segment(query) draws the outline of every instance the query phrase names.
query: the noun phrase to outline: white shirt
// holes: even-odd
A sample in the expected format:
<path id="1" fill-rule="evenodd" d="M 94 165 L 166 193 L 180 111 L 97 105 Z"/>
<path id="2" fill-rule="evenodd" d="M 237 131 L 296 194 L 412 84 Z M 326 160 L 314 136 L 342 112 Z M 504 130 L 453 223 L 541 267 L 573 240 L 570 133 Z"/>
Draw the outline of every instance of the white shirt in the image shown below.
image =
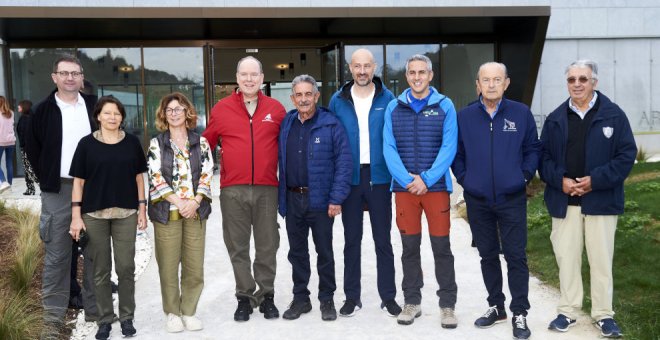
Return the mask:
<path id="1" fill-rule="evenodd" d="M 351 88 L 351 95 L 353 100 L 355 111 L 357 115 L 359 131 L 359 136 L 360 164 L 370 164 L 369 126 L 369 114 L 375 93 L 375 86 L 367 98 L 360 98 L 354 94 L 354 85 Z"/>
<path id="2" fill-rule="evenodd" d="M 569 100 L 569 108 L 581 117 L 581 119 L 585 119 L 583 118 L 585 117 L 587 112 L 594 106 L 597 99 L 598 95 L 596 91 L 593 92 L 593 96 L 592 98 L 588 104 L 588 109 L 583 112 L 575 105 L 574 105 L 572 100 L 573 99 Z"/>
<path id="3" fill-rule="evenodd" d="M 70 178 L 69 173 L 73 156 L 79 142 L 81 138 L 91 133 L 91 130 L 88 115 L 84 99 L 79 93 L 76 104 L 69 104 L 61 100 L 56 93 L 55 96 L 56 102 L 62 113 L 62 131 L 61 160 L 60 177 L 65 178 Z"/>

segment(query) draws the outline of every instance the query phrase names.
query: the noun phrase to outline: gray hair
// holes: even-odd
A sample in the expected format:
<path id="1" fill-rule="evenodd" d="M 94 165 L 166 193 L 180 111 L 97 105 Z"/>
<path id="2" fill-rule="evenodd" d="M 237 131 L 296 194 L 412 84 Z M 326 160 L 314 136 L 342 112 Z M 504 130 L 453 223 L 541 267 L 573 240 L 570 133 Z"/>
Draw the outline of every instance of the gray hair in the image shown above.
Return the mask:
<path id="1" fill-rule="evenodd" d="M 482 64 L 479 68 L 476 76 L 478 81 L 480 76 L 480 72 L 482 68 L 488 66 L 495 65 L 499 67 L 504 71 L 505 79 L 508 78 L 508 71 L 506 65 L 502 63 L 491 61 L 493 62 L 487 62 Z"/>
<path id="2" fill-rule="evenodd" d="M 291 89 L 292 94 L 295 94 L 294 90 L 297 85 L 304 82 L 311 84 L 313 87 L 313 94 L 315 94 L 319 92 L 316 80 L 311 76 L 307 74 L 303 74 L 298 76 L 297 76 L 293 79 Z"/>
<path id="3" fill-rule="evenodd" d="M 427 70 L 432 73 L 432 61 L 427 56 L 420 54 L 416 54 L 407 59 L 405 68 L 407 73 L 409 69 L 409 64 L 414 61 L 422 61 L 426 63 L 427 65 Z"/>
<path id="4" fill-rule="evenodd" d="M 589 68 L 592 72 L 592 79 L 598 80 L 598 65 L 595 61 L 587 59 L 582 59 L 573 62 L 565 68 L 565 75 L 567 75 L 570 69 L 575 68 Z"/>
<path id="5" fill-rule="evenodd" d="M 251 60 L 255 61 L 258 64 L 260 73 L 263 73 L 262 63 L 256 58 L 252 56 L 248 56 L 244 57 L 238 61 L 237 66 L 236 72 L 238 73 L 241 65 L 244 61 Z"/>

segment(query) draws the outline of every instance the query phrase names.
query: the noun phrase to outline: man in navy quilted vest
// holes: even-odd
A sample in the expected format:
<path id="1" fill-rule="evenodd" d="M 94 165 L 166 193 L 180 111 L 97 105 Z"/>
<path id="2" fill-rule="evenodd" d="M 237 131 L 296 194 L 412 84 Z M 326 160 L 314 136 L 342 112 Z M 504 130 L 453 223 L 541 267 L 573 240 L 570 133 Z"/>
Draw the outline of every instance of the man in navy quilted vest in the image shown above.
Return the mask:
<path id="1" fill-rule="evenodd" d="M 385 112 L 384 135 L 384 154 L 388 168 L 393 178 L 391 189 L 395 194 L 396 222 L 401 235 L 403 251 L 402 255 L 404 308 L 397 318 L 398 324 L 411 325 L 415 318 L 421 316 L 421 290 L 423 283 L 420 252 L 421 236 L 421 213 L 425 213 L 428 225 L 435 266 L 435 273 L 439 288 L 437 292 L 441 314 L 441 327 L 454 328 L 458 325 L 454 313 L 457 291 L 454 268 L 454 259 L 450 246 L 450 205 L 449 196 L 452 190 L 452 182 L 449 169 L 455 156 L 457 144 L 457 128 L 455 108 L 451 100 L 429 85 L 433 77 L 431 60 L 423 55 L 414 55 L 406 61 L 406 78 L 410 88 L 405 90 L 398 98 L 390 102 Z"/>

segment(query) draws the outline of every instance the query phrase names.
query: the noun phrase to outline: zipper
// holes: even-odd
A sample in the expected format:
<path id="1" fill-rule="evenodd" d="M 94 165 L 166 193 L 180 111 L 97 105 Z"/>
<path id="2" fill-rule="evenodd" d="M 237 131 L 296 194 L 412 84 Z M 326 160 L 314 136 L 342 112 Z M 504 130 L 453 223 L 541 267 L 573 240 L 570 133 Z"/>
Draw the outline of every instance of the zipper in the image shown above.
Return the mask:
<path id="1" fill-rule="evenodd" d="M 494 169 L 494 139 L 493 126 L 493 122 L 491 118 L 490 123 L 490 146 L 491 150 L 490 154 L 491 168 L 491 173 L 493 201 L 494 203 L 496 200 L 495 182 Z"/>
<path id="2" fill-rule="evenodd" d="M 254 155 L 254 139 L 253 124 L 253 120 L 251 116 L 249 120 L 250 124 L 250 128 L 251 146 L 251 184 L 254 185 L 255 162 Z"/>

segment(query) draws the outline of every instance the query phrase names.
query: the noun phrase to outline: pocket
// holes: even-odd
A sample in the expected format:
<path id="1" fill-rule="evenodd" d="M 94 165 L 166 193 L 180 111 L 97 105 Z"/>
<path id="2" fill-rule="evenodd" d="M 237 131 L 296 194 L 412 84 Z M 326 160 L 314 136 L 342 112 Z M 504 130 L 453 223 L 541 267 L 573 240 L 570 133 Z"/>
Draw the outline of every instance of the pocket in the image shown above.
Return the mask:
<path id="1" fill-rule="evenodd" d="M 43 242 L 47 243 L 51 241 L 51 229 L 52 224 L 53 216 L 49 214 L 43 214 L 40 216 L 39 233 L 40 237 Z"/>

